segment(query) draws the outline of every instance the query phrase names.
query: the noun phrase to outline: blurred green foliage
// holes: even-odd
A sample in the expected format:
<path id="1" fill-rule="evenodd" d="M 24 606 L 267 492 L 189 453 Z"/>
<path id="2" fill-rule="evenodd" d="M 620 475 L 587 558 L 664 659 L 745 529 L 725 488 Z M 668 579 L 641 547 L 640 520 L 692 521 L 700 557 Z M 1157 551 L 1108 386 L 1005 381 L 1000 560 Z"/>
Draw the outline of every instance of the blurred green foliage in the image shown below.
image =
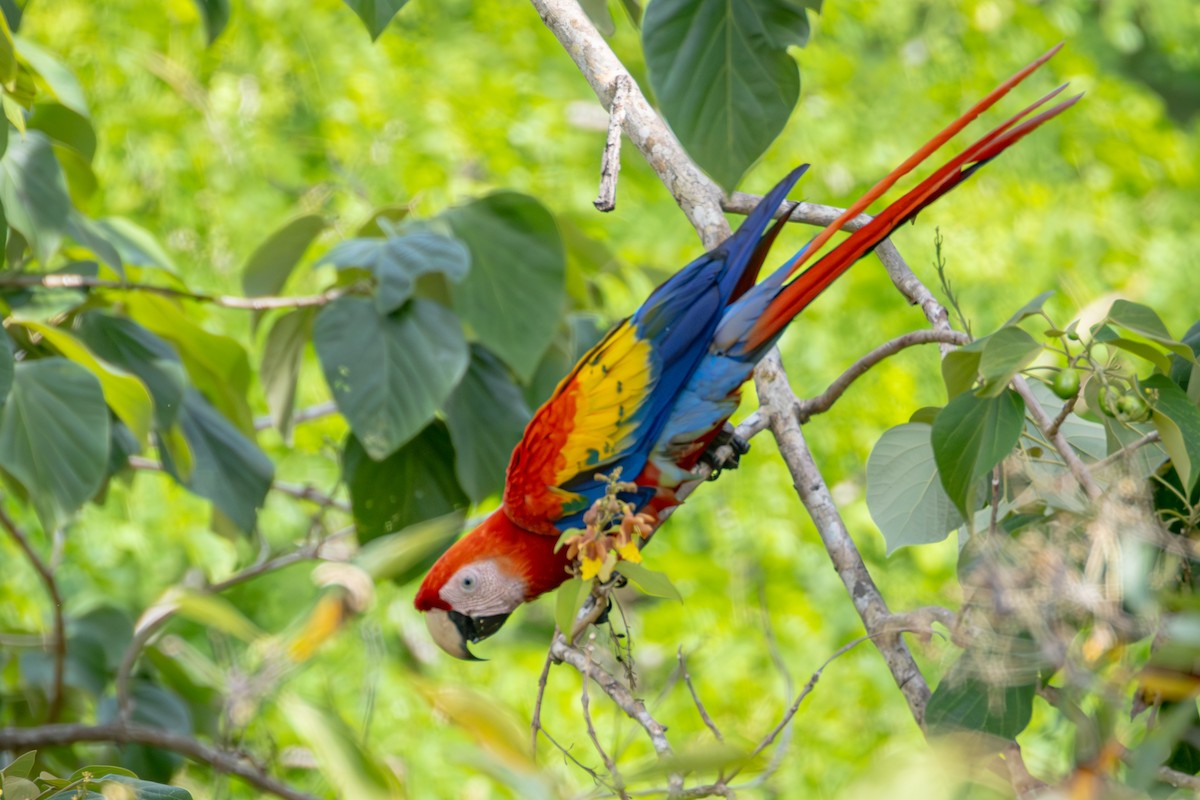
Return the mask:
<path id="1" fill-rule="evenodd" d="M 640 155 L 626 146 L 615 213 L 600 216 L 591 207 L 606 122 L 586 84 L 528 4 L 456 1 L 408 3 L 373 45 L 359 18 L 337 1 L 235 3 L 222 34 L 207 48 L 205 21 L 190 0 L 104 4 L 64 0 L 29 7 L 19 35 L 59 57 L 76 75 L 96 129 L 93 189 L 72 184 L 74 201 L 93 217 L 126 216 L 158 236 L 192 289 L 237 294 L 243 265 L 269 232 L 302 213 L 333 220 L 288 284 L 295 294 L 320 291 L 335 271 L 311 261 L 360 229 L 378 207 L 400 206 L 425 219 L 498 188 L 536 196 L 555 216 L 566 248 L 570 305 L 609 320 L 628 314 L 658 281 L 697 254 L 696 237 Z M 1049 305 L 1063 316 L 1103 314 L 1114 293 L 1144 301 L 1177 332 L 1195 320 L 1200 246 L 1200 136 L 1196 133 L 1200 14 L 1191 3 L 981 0 L 952 4 L 907 0 L 880 4 L 826 3 L 804 52 L 801 100 L 783 133 L 741 185 L 756 192 L 802 160 L 815 164 L 798 193 L 805 199 L 844 206 L 973 100 L 1057 40 L 1068 44 L 1026 96 L 1039 96 L 1051 79 L 1088 92 L 1086 100 L 893 239 L 920 276 L 933 286 L 933 229 L 942 228 L 947 266 L 964 310 L 980 330 L 993 330 L 1036 293 L 1057 289 Z M 149 652 L 153 668 L 182 690 L 198 731 L 241 731 L 291 781 L 317 792 L 333 791 L 293 748 L 322 749 L 296 726 L 330 707 L 422 797 L 529 797 L 527 767 L 463 717 L 470 686 L 513 714 L 523 737 L 553 621 L 552 603 L 540 602 L 479 650 L 490 662 L 464 665 L 433 657 L 407 587 L 382 583 L 368 614 L 285 678 L 289 702 L 277 703 L 279 687 L 235 684 L 255 664 L 227 633 L 181 618 Z M 646 562 L 670 574 L 685 603 L 630 596 L 627 606 L 643 690 L 677 743 L 712 741 L 684 688 L 672 680 L 676 647 L 682 647 L 701 697 L 730 740 L 750 744 L 776 723 L 790 695 L 833 652 L 862 629 L 768 439 L 759 436 L 740 470 L 697 493 L 656 540 Z M 73 642 L 84 655 L 67 673 L 82 699 L 97 676 L 110 679 L 133 620 L 169 587 L 199 576 L 216 582 L 254 561 L 262 545 L 282 550 L 308 534 L 311 508 L 272 493 L 258 518 L 262 543 L 214 532 L 208 504 L 159 474 L 140 473 L 85 510 L 57 544 L 35 534 L 38 549 L 55 552 Z M 954 540 L 887 555 L 864 503 L 865 460 L 875 440 L 918 408 L 946 402 L 935 351 L 908 351 L 873 370 L 806 432 L 855 538 L 893 609 L 958 601 Z M 832 665 L 803 707 L 778 775 L 761 796 L 871 796 L 875 773 L 925 745 L 878 654 L 864 646 Z M 784 359 L 800 395 L 817 392 L 870 346 L 923 324 L 920 312 L 905 305 L 874 261 L 866 261 L 812 306 L 783 341 Z M 22 688 L 48 679 L 48 662 L 29 640 L 49 630 L 47 604 L 36 577 L 9 538 L 0 536 L 1 726 L 22 712 Z M 348 429 L 336 415 L 296 426 L 290 446 L 272 431 L 258 436 L 281 480 L 331 490 L 340 482 L 336 452 Z M 266 632 L 289 634 L 322 595 L 303 563 L 231 589 L 222 596 Z M 554 669 L 542 721 L 564 745 L 591 753 L 579 716 L 578 676 Z M 1068 742 L 1036 712 L 1026 758 L 1036 773 L 1065 769 Z M 632 762 L 652 752 L 628 721 L 595 703 L 601 739 Z M 202 324 L 249 347 L 257 364 L 265 343 L 246 312 L 213 309 Z M 244 785 L 188 765 L 176 780 L 199 797 L 255 797 Z M 637 32 L 614 4 L 614 48 L 644 86 L 646 74 Z M 300 365 L 298 407 L 330 399 L 311 351 Z M 588 788 L 591 780 L 543 746 L 540 764 L 557 787 Z M 938 676 L 954 656 L 938 641 L 914 647 L 927 675 Z M 105 701 L 80 699 L 69 715 L 90 720 Z M 212 712 L 215 686 L 237 699 L 221 716 Z M 257 416 L 268 413 L 263 387 L 251 384 L 250 405 Z M 790 229 L 778 251 L 799 247 L 810 232 Z M 33 513 L 10 502 L 26 530 L 39 531 Z M 778 662 L 763 628 L 766 618 L 777 640 Z M 123 748 L 122 761 L 149 757 Z"/>

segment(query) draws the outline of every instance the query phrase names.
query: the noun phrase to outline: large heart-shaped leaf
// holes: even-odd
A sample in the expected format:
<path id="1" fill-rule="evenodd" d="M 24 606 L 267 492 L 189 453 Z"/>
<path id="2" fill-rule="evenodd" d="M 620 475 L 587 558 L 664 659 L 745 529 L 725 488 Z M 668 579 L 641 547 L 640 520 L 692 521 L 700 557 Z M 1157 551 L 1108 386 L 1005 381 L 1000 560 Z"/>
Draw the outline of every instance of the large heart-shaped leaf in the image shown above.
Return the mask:
<path id="1" fill-rule="evenodd" d="M 454 469 L 454 452 L 445 425 L 436 420 L 397 451 L 381 461 L 372 460 L 355 437 L 348 437 L 343 454 L 343 475 L 349 489 L 358 536 L 361 541 L 396 532 L 408 526 L 464 508 L 469 504 L 469 499 L 457 482 Z"/>
<path id="2" fill-rule="evenodd" d="M 506 469 L 513 449 L 520 439 L 531 414 L 520 389 L 510 378 L 508 372 L 495 356 L 479 345 L 473 345 L 470 365 L 466 374 L 446 403 L 446 419 L 456 455 L 455 466 L 459 481 L 473 501 L 477 502 L 503 489 Z"/>
<path id="3" fill-rule="evenodd" d="M 174 422 L 182 403 L 186 376 L 177 354 L 170 345 L 131 320 L 97 311 L 89 311 L 79 318 L 76 332 L 90 350 L 99 357 L 136 375 L 148 389 L 154 401 L 155 423 L 160 432 L 168 429 Z"/>
<path id="4" fill-rule="evenodd" d="M 947 494 L 962 514 L 969 519 L 975 510 L 976 492 L 980 479 L 999 463 L 1016 445 L 1024 423 L 1024 401 L 1011 389 L 995 397 L 981 397 L 969 392 L 953 398 L 939 413 L 932 426 L 931 441 L 940 478 Z"/>
<path id="5" fill-rule="evenodd" d="M 377 280 L 376 305 L 381 314 L 387 314 L 400 308 L 414 293 L 417 277 L 434 271 L 443 274 L 452 282 L 459 282 L 466 276 L 471 264 L 469 252 L 462 242 L 449 237 L 425 231 L 386 238 L 355 238 L 338 244 L 321 259 L 320 263 L 331 263 L 341 269 L 358 267 L 370 271 Z"/>
<path id="6" fill-rule="evenodd" d="M 29 131 L 26 135 L 11 142 L 0 162 L 0 201 L 3 205 L 9 225 L 24 236 L 39 261 L 45 265 L 58 248 L 66 231 L 66 224 L 71 205 L 64 177 L 48 137 L 40 131 Z"/>
<path id="7" fill-rule="evenodd" d="M 805 3 L 787 0 L 653 0 L 643 20 L 643 45 L 650 81 L 664 115 L 690 154 L 728 192 L 782 131 L 799 97 L 800 81 L 796 64 L 787 51 L 788 46 L 805 46 L 810 32 Z"/>
<path id="8" fill-rule="evenodd" d="M 889 429 L 877 442 L 868 459 L 866 500 L 869 512 L 885 538 L 889 555 L 901 546 L 941 542 L 950 532 L 963 524 L 963 518 L 945 491 L 940 480 L 931 442 L 931 426 L 923 423 L 908 423 Z"/>
<path id="9" fill-rule="evenodd" d="M 326 378 L 339 408 L 368 454 L 376 461 L 387 457 L 418 433 L 433 417 L 466 371 L 470 355 L 458 321 L 450 311 L 431 301 L 415 299 L 393 314 L 381 315 L 370 299 L 345 296 L 324 308 L 317 317 L 313 341 Z"/>
<path id="10" fill-rule="evenodd" d="M 1036 682 L 1032 681 L 1002 685 L 989 684 L 964 667 L 962 660 L 945 676 L 931 696 L 926 712 L 926 722 L 932 732 L 945 733 L 966 730 L 983 732 L 1008 740 L 1013 739 L 1027 727 L 1031 719 L 1033 699 L 1036 693 Z"/>
<path id="11" fill-rule="evenodd" d="M 16 364 L 10 395 L 0 411 L 0 465 L 27 490 L 46 530 L 56 530 L 68 521 L 100 488 L 108 460 L 110 419 L 100 382 L 85 369 L 63 358 L 48 358 Z"/>
<path id="12" fill-rule="evenodd" d="M 499 192 L 445 213 L 457 237 L 466 243 L 471 252 L 471 270 L 465 280 L 451 288 L 454 306 L 485 343 L 510 366 L 522 381 L 527 381 L 553 338 L 565 299 L 565 251 L 552 215 L 536 200 L 516 192 Z"/>

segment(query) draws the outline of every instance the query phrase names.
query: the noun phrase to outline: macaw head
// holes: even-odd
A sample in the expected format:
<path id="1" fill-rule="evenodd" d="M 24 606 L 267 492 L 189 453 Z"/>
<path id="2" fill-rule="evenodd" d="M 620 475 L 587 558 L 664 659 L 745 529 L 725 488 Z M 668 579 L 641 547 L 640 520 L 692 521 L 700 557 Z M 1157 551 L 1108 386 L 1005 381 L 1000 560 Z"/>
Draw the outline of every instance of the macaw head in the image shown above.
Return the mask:
<path id="1" fill-rule="evenodd" d="M 415 607 L 426 614 L 426 624 L 434 641 L 451 656 L 466 660 L 480 660 L 471 653 L 467 646 L 495 634 L 518 606 L 558 586 L 568 577 L 566 547 L 554 553 L 557 537 L 533 533 L 516 526 L 500 508 L 442 555 L 426 576 L 415 598 Z"/>

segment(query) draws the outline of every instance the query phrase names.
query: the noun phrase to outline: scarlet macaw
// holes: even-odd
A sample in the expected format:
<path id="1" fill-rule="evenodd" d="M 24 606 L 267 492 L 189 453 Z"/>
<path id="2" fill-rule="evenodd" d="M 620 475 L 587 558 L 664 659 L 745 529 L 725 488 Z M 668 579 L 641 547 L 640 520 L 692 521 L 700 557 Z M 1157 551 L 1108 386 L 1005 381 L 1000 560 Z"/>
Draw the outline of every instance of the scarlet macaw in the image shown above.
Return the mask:
<path id="1" fill-rule="evenodd" d="M 567 548 L 555 546 L 564 530 L 584 527 L 583 515 L 605 491 L 604 475 L 619 467 L 637 488 L 620 496 L 656 523 L 664 510 L 677 504 L 674 491 L 697 475 L 693 471 L 738 405 L 741 386 L 790 321 L 850 266 L 872 250 L 895 229 L 970 176 L 985 163 L 1078 100 L 1079 95 L 1025 119 L 1066 87 L 1061 86 L 975 142 L 798 276 L 789 281 L 829 237 L 1055 53 L 1056 47 L 1017 73 L 947 127 L 879 183 L 767 279 L 756 284 L 757 275 L 788 214 L 766 228 L 807 165 L 795 169 L 768 193 L 732 236 L 661 284 L 632 316 L 618 324 L 581 359 L 531 419 L 509 462 L 502 506 L 442 555 L 425 578 L 414 600 L 436 642 L 451 656 L 474 660 L 466 645 L 493 635 L 518 606 L 560 586 L 569 576 Z"/>

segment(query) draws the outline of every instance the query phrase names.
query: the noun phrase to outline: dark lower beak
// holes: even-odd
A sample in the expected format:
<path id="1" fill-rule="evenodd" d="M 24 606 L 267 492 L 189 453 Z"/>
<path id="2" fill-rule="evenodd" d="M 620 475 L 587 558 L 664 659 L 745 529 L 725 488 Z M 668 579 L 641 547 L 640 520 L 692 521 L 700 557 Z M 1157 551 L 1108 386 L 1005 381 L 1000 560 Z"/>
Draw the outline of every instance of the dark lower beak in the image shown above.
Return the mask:
<path id="1" fill-rule="evenodd" d="M 440 609 L 431 609 L 426 615 L 426 623 L 435 642 L 447 653 L 457 658 L 473 661 L 484 661 L 470 652 L 467 643 L 476 643 L 493 635 L 503 626 L 510 614 L 503 614 L 480 617 L 471 617 L 456 611 L 447 612 Z"/>

